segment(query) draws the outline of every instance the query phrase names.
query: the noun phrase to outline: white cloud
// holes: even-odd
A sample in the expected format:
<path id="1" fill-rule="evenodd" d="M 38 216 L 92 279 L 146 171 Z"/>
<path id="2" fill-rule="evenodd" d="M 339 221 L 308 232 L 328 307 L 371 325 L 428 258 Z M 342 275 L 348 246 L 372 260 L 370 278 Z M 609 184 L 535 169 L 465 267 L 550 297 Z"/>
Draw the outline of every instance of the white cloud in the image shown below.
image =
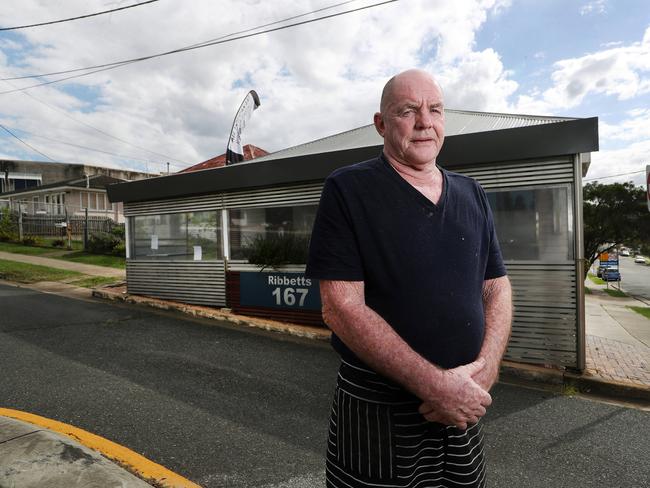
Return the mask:
<path id="1" fill-rule="evenodd" d="M 600 47 L 601 46 L 603 48 L 609 48 L 616 47 L 620 46 L 624 44 L 623 41 L 610 41 L 612 42 L 601 43 Z"/>
<path id="2" fill-rule="evenodd" d="M 619 101 L 644 100 L 650 92 L 650 28 L 647 28 L 641 41 L 625 45 L 618 43 L 603 50 L 575 58 L 561 60 L 553 64 L 550 76 L 551 86 L 541 91 L 535 90 L 518 95 L 510 110 L 521 113 L 556 115 L 571 115 L 571 111 L 582 104 L 586 105 L 596 96 L 612 97 Z M 634 174 L 602 180 L 606 182 L 632 180 L 637 184 L 644 183 L 643 169 L 648 162 L 650 151 L 650 110 L 644 107 L 629 111 L 619 120 L 608 122 L 612 115 L 599 113 L 599 106 L 593 106 L 593 115 L 600 117 L 599 125 L 600 151 L 593 154 L 588 179 L 623 173 Z"/>
<path id="3" fill-rule="evenodd" d="M 607 49 L 575 58 L 561 60 L 554 63 L 551 76 L 552 86 L 545 90 L 540 97 L 532 97 L 525 94 L 519 96 L 515 105 L 516 110 L 543 114 L 566 110 L 580 105 L 587 96 L 598 94 L 613 96 L 620 100 L 627 100 L 650 92 L 650 27 L 645 32 L 642 41 L 623 46 Z"/>
<path id="4" fill-rule="evenodd" d="M 77 88 L 95 90 L 98 98 L 92 101 L 63 92 L 63 84 L 33 89 L 30 93 L 83 122 L 141 146 L 192 164 L 224 152 L 232 118 L 247 90 L 256 88 L 263 102 L 246 129 L 245 140 L 271 151 L 370 123 L 378 105 L 380 90 L 387 79 L 398 71 L 414 66 L 427 67 L 442 79 L 449 101 L 455 108 L 499 110 L 507 106 L 507 98 L 518 88 L 494 50 L 475 51 L 475 34 L 490 14 L 497 14 L 510 6 L 510 0 L 403 0 L 397 3 L 247 39 L 152 60 L 74 80 Z M 0 73 L 4 76 L 48 72 L 107 62 L 169 50 L 328 5 L 326 0 L 226 1 L 195 0 L 190 8 L 171 2 L 161 2 L 95 18 L 21 31 L 21 44 L 30 43 L 31 49 L 23 51 L 20 66 L 9 65 L 9 58 L 1 55 L 17 43 L 0 44 Z M 19 93 L 0 96 L 0 116 L 12 117 L 12 125 L 36 134 L 152 161 L 164 169 L 167 160 L 104 136 Z M 0 17 L 5 25 L 49 20 L 106 9 L 104 0 L 71 0 L 60 5 L 42 0 L 23 0 L 17 9 L 0 4 Z M 134 165 L 138 162 L 26 137 L 56 160 Z M 361 0 L 318 15 L 373 3 L 369 0 Z M 31 85 L 34 80 L 21 80 L 19 86 Z"/>
<path id="5" fill-rule="evenodd" d="M 642 140 L 629 144 L 625 148 L 613 150 L 603 149 L 592 154 L 592 162 L 586 178 L 590 180 L 598 179 L 604 183 L 621 182 L 631 181 L 636 185 L 645 186 L 645 170 L 646 164 L 650 164 L 648 160 L 648 154 L 650 154 L 650 140 Z M 612 178 L 611 175 L 621 175 Z"/>
<path id="6" fill-rule="evenodd" d="M 630 117 L 616 124 L 609 124 L 600 120 L 599 129 L 599 133 L 603 138 L 614 141 L 632 141 L 646 139 L 650 140 L 650 109 L 646 108 L 642 108 L 629 111 L 628 116 Z"/>
<path id="7" fill-rule="evenodd" d="M 590 14 L 605 14 L 607 11 L 607 0 L 592 0 L 581 6 L 580 10 L 580 14 L 584 16 Z"/>
<path id="8" fill-rule="evenodd" d="M 440 79 L 445 91 L 446 105 L 451 108 L 456 108 L 468 110 L 497 111 L 506 111 L 508 106 L 507 99 L 518 89 L 518 84 L 509 78 L 510 73 L 505 70 L 497 53 L 490 48 L 483 51 L 467 53 L 454 65 L 447 66 L 440 74 Z"/>
<path id="9" fill-rule="evenodd" d="M 627 118 L 613 125 L 602 120 L 599 121 L 599 134 L 601 142 L 601 151 L 592 154 L 592 163 L 587 178 L 591 179 L 614 175 L 622 175 L 611 178 L 602 179 L 604 183 L 632 181 L 637 185 L 645 185 L 645 166 L 650 163 L 650 109 L 644 107 L 627 111 Z"/>

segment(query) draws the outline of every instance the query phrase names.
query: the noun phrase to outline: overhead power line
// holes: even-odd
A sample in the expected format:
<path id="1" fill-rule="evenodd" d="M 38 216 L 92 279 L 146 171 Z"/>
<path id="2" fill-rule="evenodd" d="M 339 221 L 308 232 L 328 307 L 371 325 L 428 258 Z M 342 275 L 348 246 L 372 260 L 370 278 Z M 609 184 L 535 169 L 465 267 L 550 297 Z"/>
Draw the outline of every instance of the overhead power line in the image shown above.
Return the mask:
<path id="1" fill-rule="evenodd" d="M 630 172 L 611 175 L 606 176 L 583 179 L 583 181 L 592 181 L 611 178 L 622 176 L 626 176 L 641 173 L 645 173 L 646 170 L 640 170 L 638 171 Z"/>
<path id="2" fill-rule="evenodd" d="M 184 165 L 191 165 L 191 163 L 148 149 L 126 140 L 74 117 L 65 111 L 42 100 L 34 96 L 27 91 L 23 91 L 22 93 L 27 96 L 51 109 L 60 113 L 71 120 L 77 123 L 85 126 L 105 136 L 118 141 L 122 143 L 162 158 L 168 161 L 175 161 Z M 5 82 L 11 86 L 16 86 L 7 81 Z"/>
<path id="3" fill-rule="evenodd" d="M 157 2 L 159 0 L 150 0 L 126 6 L 85 15 L 52 21 L 45 22 L 11 27 L 0 28 L 0 31 L 6 31 L 23 29 L 54 24 L 72 21 L 96 16 L 123 10 L 151 3 Z"/>
<path id="4" fill-rule="evenodd" d="M 242 35 L 238 35 L 230 34 L 217 39 L 161 53 L 110 63 L 56 72 L 0 79 L 4 81 L 50 76 L 60 74 L 65 74 L 88 70 L 95 70 L 92 71 L 37 84 L 17 89 L 0 92 L 0 95 L 22 91 L 37 87 L 56 83 L 93 74 L 99 72 L 117 68 L 129 64 L 178 53 L 231 42 L 285 29 L 316 22 L 395 2 L 399 0 L 385 0 L 385 1 L 365 6 L 294 23 L 282 26 Z M 258 27 L 249 30 L 256 30 L 262 27 Z M 284 21 L 279 21 L 274 23 L 279 23 Z M 304 16 L 314 12 L 310 12 Z"/>
<path id="5" fill-rule="evenodd" d="M 221 41 L 230 37 L 252 32 L 263 28 L 297 19 L 309 15 L 359 1 L 360 0 L 348 0 L 346 1 L 311 11 L 254 27 L 224 35 L 198 43 L 157 54 L 124 60 L 85 67 L 45 73 L 25 75 L 16 77 L 0 78 L 3 81 L 11 81 L 44 77 L 64 74 L 68 74 L 83 71 L 93 70 L 97 68 L 115 67 L 132 63 L 146 60 L 208 46 L 217 41 Z M 259 34 L 265 33 L 261 31 Z"/>
<path id="6" fill-rule="evenodd" d="M 115 156 L 123 159 L 127 159 L 137 161 L 141 161 L 150 164 L 155 164 L 163 166 L 163 169 L 168 164 L 173 167 L 182 168 L 183 166 L 177 164 L 164 162 L 122 154 L 115 153 L 113 152 L 91 147 L 77 144 L 41 135 L 39 135 L 23 129 L 11 128 L 15 131 L 18 131 L 36 138 L 42 139 L 59 144 L 65 145 L 94 152 Z"/>
<path id="7" fill-rule="evenodd" d="M 7 128 L 0 124 L 0 128 L 1 128 L 8 133 L 13 137 L 29 148 L 39 154 L 40 154 L 51 161 L 55 161 L 54 160 L 45 154 L 24 141 Z"/>

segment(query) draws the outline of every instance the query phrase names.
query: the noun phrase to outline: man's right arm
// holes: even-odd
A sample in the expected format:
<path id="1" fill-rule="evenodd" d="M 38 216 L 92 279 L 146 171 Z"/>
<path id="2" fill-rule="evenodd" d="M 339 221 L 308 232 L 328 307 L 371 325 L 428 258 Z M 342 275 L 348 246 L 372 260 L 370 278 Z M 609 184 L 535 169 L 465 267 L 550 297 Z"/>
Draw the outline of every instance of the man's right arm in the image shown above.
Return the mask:
<path id="1" fill-rule="evenodd" d="M 379 373 L 395 381 L 414 394 L 434 410 L 424 416 L 429 420 L 465 429 L 468 423 L 475 423 L 477 419 L 485 414 L 485 409 L 491 402 L 491 396 L 471 378 L 484 366 L 482 360 L 449 370 L 442 369 L 428 361 L 411 348 L 393 329 L 385 320 L 365 304 L 364 285 L 363 281 L 340 281 L 320 280 L 320 286 L 323 316 L 324 321 L 341 340 L 365 363 Z"/>

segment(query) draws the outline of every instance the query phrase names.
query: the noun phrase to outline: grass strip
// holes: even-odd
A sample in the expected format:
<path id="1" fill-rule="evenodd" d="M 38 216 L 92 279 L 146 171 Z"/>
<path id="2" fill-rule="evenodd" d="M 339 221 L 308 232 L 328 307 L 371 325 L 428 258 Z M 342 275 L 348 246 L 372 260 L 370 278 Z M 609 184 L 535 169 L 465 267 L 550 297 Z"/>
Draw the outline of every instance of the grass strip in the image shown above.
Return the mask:
<path id="1" fill-rule="evenodd" d="M 31 246 L 6 242 L 0 242 L 0 251 L 20 254 L 29 255 L 40 255 L 50 253 L 55 249 L 51 248 L 47 248 Z"/>
<path id="2" fill-rule="evenodd" d="M 33 283 L 43 281 L 59 281 L 70 278 L 77 277 L 83 277 L 83 274 L 75 271 L 64 270 L 38 265 L 16 262 L 12 261 L 0 260 L 0 279 L 23 283 Z"/>
<path id="3" fill-rule="evenodd" d="M 119 269 L 125 269 L 126 258 L 119 256 L 91 254 L 83 251 L 78 251 L 56 257 L 54 258 L 58 259 L 86 264 L 109 267 Z"/>
<path id="4" fill-rule="evenodd" d="M 605 281 L 600 278 L 596 276 L 591 273 L 588 273 L 588 277 L 593 283 L 598 284 L 600 285 L 605 284 Z"/>
<path id="5" fill-rule="evenodd" d="M 79 280 L 68 281 L 69 284 L 80 287 L 89 288 L 94 288 L 100 286 L 118 282 L 123 281 L 118 278 L 112 277 L 95 276 L 90 277 L 86 277 Z"/>
<path id="6" fill-rule="evenodd" d="M 649 319 L 650 319 L 650 307 L 642 307 L 630 306 L 629 308 L 638 313 Z"/>
<path id="7" fill-rule="evenodd" d="M 47 239 L 39 239 L 38 244 L 34 245 L 29 245 L 13 242 L 4 242 L 0 241 L 0 251 L 30 255 L 43 255 L 58 251 L 67 251 L 67 240 L 64 240 L 65 244 L 63 247 L 54 245 L 55 239 L 49 238 Z M 79 250 L 83 249 L 83 242 L 79 241 L 72 241 L 72 250 Z"/>
<path id="8" fill-rule="evenodd" d="M 615 289 L 605 289 L 604 291 L 609 295 L 613 297 L 620 298 L 627 297 L 627 295 L 623 292 L 619 290 Z"/>

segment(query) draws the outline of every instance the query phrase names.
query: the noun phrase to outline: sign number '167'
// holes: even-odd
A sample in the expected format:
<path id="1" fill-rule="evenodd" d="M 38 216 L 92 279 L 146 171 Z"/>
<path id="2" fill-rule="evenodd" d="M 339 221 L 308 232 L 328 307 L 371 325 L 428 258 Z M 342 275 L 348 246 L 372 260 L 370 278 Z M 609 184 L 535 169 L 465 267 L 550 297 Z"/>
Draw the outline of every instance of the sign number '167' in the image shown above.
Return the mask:
<path id="1" fill-rule="evenodd" d="M 308 288 L 296 288 L 288 287 L 283 289 L 277 286 L 272 292 L 276 305 L 280 306 L 281 305 L 294 306 L 298 299 L 298 306 L 302 307 L 308 294 L 309 290 Z"/>

